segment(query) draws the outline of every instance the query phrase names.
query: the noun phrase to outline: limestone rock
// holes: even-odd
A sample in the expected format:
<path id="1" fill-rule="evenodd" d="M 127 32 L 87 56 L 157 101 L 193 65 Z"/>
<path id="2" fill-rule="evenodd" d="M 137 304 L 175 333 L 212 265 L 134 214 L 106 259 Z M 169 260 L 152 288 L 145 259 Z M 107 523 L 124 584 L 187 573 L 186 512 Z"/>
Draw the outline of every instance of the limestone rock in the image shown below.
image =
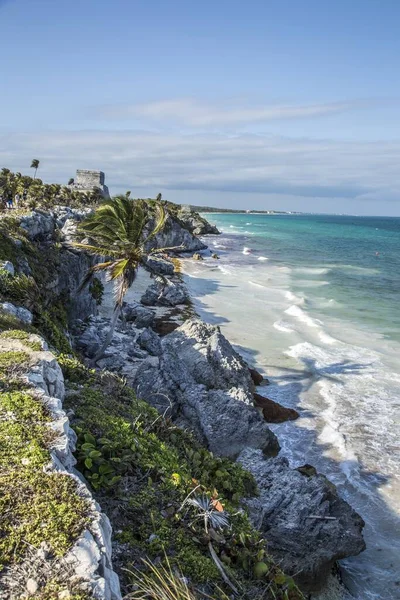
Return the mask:
<path id="1" fill-rule="evenodd" d="M 19 319 L 23 322 L 27 324 L 31 325 L 33 320 L 33 316 L 30 311 L 23 307 L 18 307 L 13 304 L 9 302 L 1 303 L 0 306 L 3 310 L 5 312 Z"/>
<path id="2" fill-rule="evenodd" d="M 0 268 L 6 271 L 11 275 L 14 276 L 15 272 L 14 265 L 9 261 L 0 261 Z"/>
<path id="3" fill-rule="evenodd" d="M 247 446 L 263 449 L 268 455 L 275 455 L 279 449 L 277 440 L 253 405 L 253 386 L 247 366 L 241 357 L 234 350 L 218 329 L 199 320 L 189 320 L 173 332 L 162 338 L 161 343 L 162 353 L 159 358 L 145 361 L 136 372 L 133 381 L 138 394 L 155 406 L 161 412 L 169 411 L 173 418 L 182 417 L 210 449 L 218 455 L 235 457 Z"/>
<path id="4" fill-rule="evenodd" d="M 299 417 L 299 413 L 295 410 L 291 408 L 287 408 L 272 400 L 255 393 L 254 396 L 254 402 L 256 407 L 260 409 L 263 415 L 265 420 L 270 423 L 279 423 L 284 422 L 290 420 L 294 420 Z"/>
<path id="5" fill-rule="evenodd" d="M 157 248 L 177 248 L 182 252 L 193 252 L 207 248 L 207 246 L 188 230 L 184 226 L 179 220 L 168 214 L 164 229 L 151 240 L 148 245 L 148 249 Z"/>
<path id="6" fill-rule="evenodd" d="M 189 231 L 195 235 L 218 234 L 220 233 L 216 226 L 211 224 L 204 218 L 200 216 L 198 212 L 191 210 L 189 206 L 182 206 L 180 210 L 178 211 L 177 216 L 180 221 Z"/>
<path id="7" fill-rule="evenodd" d="M 146 258 L 146 263 L 149 269 L 154 273 L 162 275 L 173 275 L 174 271 L 174 265 L 171 261 L 163 259 L 159 257 L 150 255 Z"/>
<path id="8" fill-rule="evenodd" d="M 356 555 L 365 549 L 365 544 L 361 533 L 364 525 L 362 518 L 343 500 L 339 497 L 334 486 L 323 476 L 305 477 L 296 470 L 289 468 L 287 459 L 281 457 L 266 459 L 260 450 L 246 448 L 240 455 L 238 459 L 242 466 L 253 474 L 259 488 L 259 497 L 246 502 L 250 511 L 250 519 L 268 541 L 268 549 L 285 573 L 295 575 L 295 579 L 304 590 L 317 591 L 324 583 L 335 561 L 350 556 Z M 333 517 L 328 519 L 314 517 Z"/>
<path id="9" fill-rule="evenodd" d="M 50 236 L 54 233 L 55 225 L 55 221 L 51 212 L 46 212 L 38 209 L 33 211 L 28 215 L 21 218 L 20 223 L 20 227 L 24 229 L 30 239 L 43 238 Z"/>
<path id="10" fill-rule="evenodd" d="M 100 348 L 101 344 L 101 339 L 99 335 L 98 329 L 95 324 L 90 324 L 84 331 L 81 336 L 77 338 L 76 342 L 76 346 L 78 349 L 83 350 L 88 357 L 94 357 Z"/>
<path id="11" fill-rule="evenodd" d="M 152 325 L 155 317 L 155 312 L 152 310 L 139 304 L 132 304 L 126 303 L 123 308 L 123 312 L 125 320 L 129 322 L 134 321 L 136 327 L 139 328 L 148 327 Z"/>
<path id="12" fill-rule="evenodd" d="M 181 283 L 176 283 L 169 281 L 165 284 L 157 282 L 150 285 L 142 296 L 141 299 L 142 304 L 149 306 L 161 305 L 162 306 L 176 306 L 181 304 L 185 304 L 188 302 L 189 298 L 188 292 L 185 286 Z"/>
<path id="13" fill-rule="evenodd" d="M 151 329 L 148 328 L 141 332 L 138 338 L 138 342 L 141 348 L 150 354 L 154 356 L 159 356 L 162 351 L 161 346 L 161 342 L 159 336 Z"/>

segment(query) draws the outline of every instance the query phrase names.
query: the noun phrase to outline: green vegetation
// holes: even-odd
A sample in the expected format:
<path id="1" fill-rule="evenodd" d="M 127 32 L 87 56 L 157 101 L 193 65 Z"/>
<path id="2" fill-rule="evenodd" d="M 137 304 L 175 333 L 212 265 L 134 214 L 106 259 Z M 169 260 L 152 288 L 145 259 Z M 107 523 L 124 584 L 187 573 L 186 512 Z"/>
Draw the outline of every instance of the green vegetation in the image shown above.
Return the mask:
<path id="1" fill-rule="evenodd" d="M 40 400 L 25 390 L 15 389 L 15 380 L 25 369 L 31 354 L 25 351 L 0 351 L 0 446 L 2 450 L 0 456 L 0 553 L 0 567 L 21 561 L 30 547 L 38 548 L 42 542 L 47 542 L 53 555 L 62 555 L 70 548 L 88 522 L 89 504 L 76 493 L 76 481 L 70 477 L 56 472 L 45 473 L 43 469 L 50 461 L 50 448 L 54 435 L 49 425 L 50 415 Z M 1 339 L 17 339 L 25 345 L 29 344 L 28 333 L 18 330 L 1 334 Z"/>
<path id="2" fill-rule="evenodd" d="M 73 207 L 79 207 L 97 204 L 101 201 L 103 197 L 99 189 L 93 189 L 92 191 L 82 192 L 69 187 L 58 184 L 46 184 L 40 179 L 36 178 L 37 169 L 39 168 L 40 161 L 33 159 L 31 167 L 35 169 L 34 177 L 11 172 L 7 167 L 0 170 L 0 195 L 3 199 L 3 208 L 5 208 L 5 199 L 10 197 L 14 198 L 17 192 L 20 196 L 19 208 L 18 213 L 28 210 L 31 210 L 39 208 L 50 209 L 57 204 L 66 205 Z"/>
<path id="3" fill-rule="evenodd" d="M 95 277 L 93 277 L 90 283 L 90 285 L 89 290 L 92 296 L 96 301 L 96 304 L 99 305 L 103 302 L 102 301 L 104 291 L 104 287 L 102 283 L 99 278 Z"/>
<path id="4" fill-rule="evenodd" d="M 34 168 L 35 169 L 34 178 L 33 178 L 35 181 L 36 177 L 37 171 L 39 167 L 40 163 L 41 162 L 37 159 L 33 159 L 31 163 L 30 168 Z"/>
<path id="5" fill-rule="evenodd" d="M 21 330 L 7 330 L 0 333 L 0 338 L 6 339 L 10 339 L 23 341 L 24 345 L 34 351 L 42 351 L 42 345 L 40 341 L 34 340 L 30 340 L 30 335 L 28 332 Z"/>
<path id="6" fill-rule="evenodd" d="M 8 216 L 0 220 L 0 261 L 10 261 L 16 266 L 23 262 L 33 275 L 26 275 L 22 273 L 11 274 L 0 266 L 0 301 L 8 301 L 25 307 L 32 312 L 34 317 L 33 326 L 29 326 L 10 316 L 0 310 L 0 330 L 18 329 L 34 333 L 41 333 L 57 352 L 72 353 L 70 343 L 65 333 L 67 328 L 67 315 L 66 311 L 67 301 L 47 291 L 47 285 L 56 276 L 60 261 L 60 251 L 56 244 L 49 247 L 39 247 L 31 242 L 14 217 Z M 99 295 L 101 290 L 97 284 L 95 291 Z"/>
<path id="7" fill-rule="evenodd" d="M 134 575 L 129 579 L 122 569 L 129 569 L 136 573 L 134 567 L 139 556 L 148 556 L 150 560 L 162 561 L 167 571 L 169 563 L 180 570 L 190 582 L 190 591 L 199 589 L 215 598 L 225 597 L 219 589 L 230 592 L 212 555 L 212 550 L 227 576 L 241 592 L 243 598 L 261 597 L 298 600 L 301 596 L 292 580 L 284 575 L 267 554 L 265 543 L 251 525 L 246 515 L 240 508 L 240 499 L 256 494 L 254 479 L 241 466 L 226 459 L 216 457 L 200 446 L 193 436 L 162 417 L 150 406 L 136 397 L 133 391 L 114 375 L 87 370 L 75 359 L 59 357 L 70 390 L 66 405 L 74 411 L 73 426 L 78 436 L 77 452 L 78 466 L 93 488 L 103 507 L 109 515 L 118 539 L 124 549 L 117 566 L 125 586 L 137 580 Z M 222 520 L 210 518 L 208 527 L 204 528 L 204 519 L 197 502 L 189 502 L 188 498 L 204 497 L 212 510 L 225 516 Z M 146 572 L 152 580 L 155 575 L 147 565 Z M 227 518 L 230 526 L 218 528 Z M 143 584 L 150 584 L 145 577 Z"/>

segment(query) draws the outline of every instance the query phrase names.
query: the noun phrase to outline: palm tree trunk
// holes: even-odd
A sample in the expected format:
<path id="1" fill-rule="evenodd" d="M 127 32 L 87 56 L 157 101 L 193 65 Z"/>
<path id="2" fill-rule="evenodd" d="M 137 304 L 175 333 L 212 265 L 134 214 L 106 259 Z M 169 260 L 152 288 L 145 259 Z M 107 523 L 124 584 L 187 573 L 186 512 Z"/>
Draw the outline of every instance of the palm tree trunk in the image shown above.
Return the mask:
<path id="1" fill-rule="evenodd" d="M 98 360 L 100 360 L 104 355 L 106 348 L 108 347 L 112 340 L 116 324 L 119 316 L 121 312 L 121 306 L 115 307 L 109 330 L 107 334 L 106 338 L 97 354 L 95 356 L 93 360 L 93 364 L 96 364 Z"/>
<path id="2" fill-rule="evenodd" d="M 33 177 L 34 181 L 36 178 L 37 168 L 35 169 L 34 178 Z"/>

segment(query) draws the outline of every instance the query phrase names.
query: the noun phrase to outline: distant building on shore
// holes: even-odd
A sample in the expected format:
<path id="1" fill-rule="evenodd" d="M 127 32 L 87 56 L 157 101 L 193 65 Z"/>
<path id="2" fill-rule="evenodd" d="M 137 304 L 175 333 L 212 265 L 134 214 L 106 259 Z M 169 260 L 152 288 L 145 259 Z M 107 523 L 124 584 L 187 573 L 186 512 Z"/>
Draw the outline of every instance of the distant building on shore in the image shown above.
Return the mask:
<path id="1" fill-rule="evenodd" d="M 103 171 L 92 170 L 78 169 L 76 172 L 76 176 L 73 183 L 69 185 L 74 190 L 83 192 L 92 191 L 97 188 L 101 191 L 104 197 L 108 197 L 110 196 L 108 188 L 105 184 L 105 175 Z"/>

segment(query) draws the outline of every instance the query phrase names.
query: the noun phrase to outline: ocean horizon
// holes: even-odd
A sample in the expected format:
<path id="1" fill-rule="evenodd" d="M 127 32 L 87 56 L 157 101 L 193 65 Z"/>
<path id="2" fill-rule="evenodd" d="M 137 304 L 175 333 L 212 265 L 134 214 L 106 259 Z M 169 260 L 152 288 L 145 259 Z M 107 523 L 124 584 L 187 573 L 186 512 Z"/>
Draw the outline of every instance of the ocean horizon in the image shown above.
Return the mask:
<path id="1" fill-rule="evenodd" d="M 399 598 L 400 544 L 397 533 L 400 526 L 400 488 L 399 469 L 400 447 L 398 442 L 400 383 L 400 315 L 397 308 L 400 289 L 400 218 L 306 213 L 299 214 L 207 213 L 206 218 L 220 229 L 221 235 L 204 238 L 210 250 L 218 254 L 218 260 L 206 256 L 204 261 L 185 260 L 186 279 L 197 311 L 206 321 L 217 324 L 250 364 L 260 369 L 271 382 L 262 394 L 300 412 L 298 421 L 272 426 L 280 441 L 283 453 L 294 467 L 308 463 L 313 465 L 336 485 L 340 494 L 364 517 L 367 550 L 359 556 L 342 561 L 344 582 L 357 600 L 377 600 L 384 589 L 387 600 Z"/>

